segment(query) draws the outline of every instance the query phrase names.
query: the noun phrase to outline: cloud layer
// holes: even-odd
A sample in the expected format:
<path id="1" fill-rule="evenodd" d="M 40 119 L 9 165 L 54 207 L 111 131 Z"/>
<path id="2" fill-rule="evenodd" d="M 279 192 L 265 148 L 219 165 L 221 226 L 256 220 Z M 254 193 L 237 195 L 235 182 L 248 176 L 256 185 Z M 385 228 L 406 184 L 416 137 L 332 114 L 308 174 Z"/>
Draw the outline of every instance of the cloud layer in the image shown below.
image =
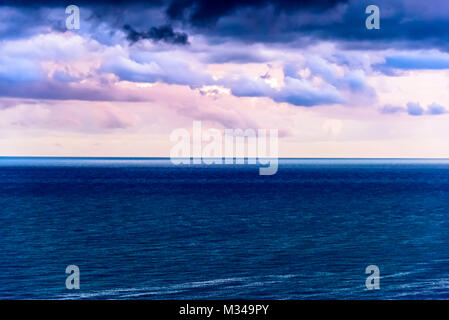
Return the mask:
<path id="1" fill-rule="evenodd" d="M 66 30 L 65 23 L 67 2 L 45 0 L 38 3 L 29 1 L 0 1 L 0 135 L 11 136 L 39 130 L 48 134 L 71 133 L 91 135 L 106 134 L 149 134 L 162 145 L 163 138 L 153 137 L 177 126 L 187 125 L 192 120 L 204 120 L 210 125 L 225 127 L 247 127 L 278 128 L 293 150 L 298 142 L 310 141 L 310 151 L 318 141 L 343 141 L 403 139 L 404 132 L 410 132 L 407 121 L 434 121 L 436 128 L 447 115 L 449 56 L 447 41 L 449 31 L 448 2 L 440 0 L 426 2 L 415 0 L 377 1 L 381 14 L 380 30 L 367 30 L 365 25 L 367 1 L 346 0 L 301 1 L 233 0 L 220 3 L 202 0 L 138 1 L 117 1 L 113 6 L 107 1 L 77 1 L 81 15 L 80 30 Z M 420 132 L 423 137 L 431 138 L 442 133 Z M 379 133 L 378 124 L 389 127 Z"/>

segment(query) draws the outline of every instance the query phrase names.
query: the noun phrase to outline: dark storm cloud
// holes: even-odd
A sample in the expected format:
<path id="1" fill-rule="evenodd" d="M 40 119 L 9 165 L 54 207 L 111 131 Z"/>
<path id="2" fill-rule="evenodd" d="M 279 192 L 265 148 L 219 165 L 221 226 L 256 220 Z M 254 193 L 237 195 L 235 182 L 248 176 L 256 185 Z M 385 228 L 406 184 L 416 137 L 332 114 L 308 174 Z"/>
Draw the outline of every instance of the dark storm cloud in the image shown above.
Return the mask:
<path id="1" fill-rule="evenodd" d="M 148 39 L 156 42 L 161 41 L 168 43 L 185 45 L 188 44 L 188 36 L 186 33 L 178 32 L 174 31 L 171 25 L 165 25 L 157 27 L 151 27 L 148 32 L 139 32 L 135 30 L 129 25 L 125 25 L 124 29 L 127 33 L 127 39 L 133 43 L 143 39 Z"/>
<path id="2" fill-rule="evenodd" d="M 38 1 L 28 0 L 0 0 L 0 5 L 4 6 L 27 7 L 40 7 L 44 6 L 53 7 L 61 6 L 64 7 L 69 5 L 88 6 L 96 6 L 100 5 L 105 6 L 121 5 L 140 4 L 145 5 L 160 6 L 167 2 L 163 0 L 113 0 L 115 1 L 107 0 L 42 0 Z"/>
<path id="3" fill-rule="evenodd" d="M 204 0 L 173 0 L 166 10 L 168 17 L 172 20 L 180 21 L 197 32 L 205 34 L 215 39 L 222 37 L 242 40 L 246 42 L 293 42 L 307 44 L 305 39 L 338 41 L 341 46 L 353 49 L 386 49 L 394 47 L 400 49 L 418 48 L 438 48 L 444 51 L 449 51 L 448 39 L 449 35 L 449 17 L 443 12 L 449 12 L 449 1 L 437 0 L 425 2 L 414 0 L 375 0 L 325 1 L 262 1 L 248 0 L 220 2 Z M 365 12 L 366 6 L 376 4 L 380 9 L 380 30 L 368 30 L 365 25 L 365 21 L 368 16 Z"/>
<path id="4" fill-rule="evenodd" d="M 449 2 L 444 0 L 425 1 L 413 0 L 348 0 L 344 1 L 330 0 L 305 0 L 299 1 L 277 0 L 232 0 L 222 1 L 200 0 L 171 0 L 167 1 L 135 0 L 109 2 L 104 0 L 88 1 L 82 0 L 74 2 L 82 9 L 87 8 L 91 16 L 83 19 L 97 20 L 108 25 L 112 32 L 123 30 L 125 24 L 135 31 L 127 34 L 130 39 L 146 38 L 174 43 L 187 42 L 187 35 L 203 34 L 211 41 L 221 43 L 230 39 L 249 43 L 266 42 L 291 43 L 296 46 L 301 45 L 305 46 L 315 41 L 324 40 L 335 41 L 345 48 L 358 49 L 386 49 L 390 48 L 405 49 L 437 48 L 443 51 L 449 51 L 448 39 L 449 35 L 449 18 L 445 12 L 449 12 Z M 43 15 L 38 16 L 28 15 L 30 11 L 45 7 L 60 8 L 62 12 L 72 1 L 45 0 L 37 2 L 33 1 L 0 1 L 0 5 L 17 7 L 30 17 L 28 24 L 21 16 L 19 20 L 6 19 L 6 32 L 1 32 L 0 36 L 13 36 L 17 30 L 18 35 L 33 27 L 29 24 L 34 23 L 35 30 L 45 24 L 55 30 L 60 30 L 65 17 L 50 21 Z M 366 6 L 376 4 L 380 9 L 380 30 L 366 30 L 365 21 L 368 16 L 365 12 Z M 161 25 L 172 26 L 177 32 L 169 27 L 160 29 Z M 154 13 L 148 13 L 147 8 L 153 9 Z M 91 33 L 100 32 L 94 28 Z"/>
<path id="5" fill-rule="evenodd" d="M 282 0 L 275 1 L 263 0 L 235 0 L 219 1 L 197 0 L 175 0 L 163 1 L 141 0 L 116 1 L 112 2 L 103 0 L 87 1 L 83 0 L 77 1 L 46 0 L 37 2 L 33 1 L 0 1 L 0 6 L 10 6 L 26 11 L 30 21 L 35 26 L 44 24 L 56 30 L 62 31 L 64 22 L 63 10 L 70 4 L 75 4 L 80 7 L 82 19 L 86 19 L 95 24 L 93 20 L 98 20 L 96 24 L 103 23 L 108 23 L 112 29 L 121 30 L 125 24 L 136 30 L 148 30 L 158 24 L 154 22 L 163 19 L 165 25 L 181 24 L 188 31 L 194 28 L 196 33 L 221 37 L 247 38 L 253 42 L 285 42 L 287 37 L 279 33 L 267 32 L 263 25 L 254 26 L 254 15 L 239 17 L 241 10 L 258 11 L 259 16 L 267 15 L 268 23 L 272 23 L 279 18 L 279 14 L 291 15 L 302 10 L 319 13 L 334 7 L 338 4 L 347 2 L 348 0 L 299 0 L 294 1 Z M 44 17 L 36 16 L 35 12 L 44 8 L 52 8 L 61 9 L 62 15 L 58 24 L 50 23 Z M 290 34 L 290 25 L 278 20 L 276 30 Z M 222 18 L 236 19 L 231 26 L 223 25 L 218 22 Z M 151 8 L 159 11 L 155 15 L 149 15 L 145 8 Z M 167 31 L 155 29 L 153 37 L 157 37 L 160 31 Z M 22 23 L 19 27 L 27 29 L 27 25 Z M 180 35 L 177 41 L 182 41 L 184 36 Z M 289 42 L 292 37 L 288 36 Z M 259 39 L 262 35 L 264 39 Z"/>
<path id="6" fill-rule="evenodd" d="M 336 0 L 298 0 L 294 1 L 290 0 L 278 0 L 274 1 L 266 0 L 233 0 L 221 1 L 199 0 L 172 0 L 167 9 L 167 14 L 170 18 L 175 19 L 185 20 L 197 26 L 203 26 L 215 22 L 222 17 L 231 15 L 240 9 L 257 8 L 265 7 L 269 5 L 273 6 L 278 12 L 290 12 L 302 9 L 322 11 L 333 7 L 339 3 L 344 3 L 348 1 Z"/>
<path id="7" fill-rule="evenodd" d="M 441 0 L 425 2 L 398 0 L 394 1 L 380 0 L 354 0 L 346 2 L 338 3 L 333 6 L 311 7 L 304 6 L 293 7 L 288 10 L 279 10 L 274 2 L 265 2 L 266 6 L 255 6 L 251 7 L 239 6 L 237 10 L 221 15 L 219 20 L 207 18 L 204 24 L 202 19 L 187 19 L 195 29 L 212 37 L 228 37 L 249 42 L 294 42 L 305 43 L 305 39 L 337 41 L 343 47 L 353 49 L 382 49 L 395 48 L 402 49 L 435 47 L 449 52 L 449 47 L 446 40 L 449 36 L 449 17 L 440 13 L 449 10 L 449 2 Z M 365 21 L 368 16 L 365 12 L 366 6 L 376 4 L 380 9 L 380 30 L 368 30 L 365 25 Z"/>

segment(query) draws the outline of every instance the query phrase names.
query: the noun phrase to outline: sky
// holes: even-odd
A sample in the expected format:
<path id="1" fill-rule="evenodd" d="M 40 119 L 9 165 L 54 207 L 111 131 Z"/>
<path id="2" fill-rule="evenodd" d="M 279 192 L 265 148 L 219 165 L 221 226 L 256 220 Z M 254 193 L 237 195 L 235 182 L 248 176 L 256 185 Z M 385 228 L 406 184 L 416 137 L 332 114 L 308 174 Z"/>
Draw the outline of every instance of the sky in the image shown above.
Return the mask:
<path id="1" fill-rule="evenodd" d="M 307 0 L 303 1 L 233 0 L 222 2 L 203 0 L 135 1 L 50 1 L 0 1 L 0 156 L 55 156 L 168 157 L 173 144 L 169 134 L 178 128 L 191 129 L 193 121 L 202 121 L 204 128 L 279 129 L 279 157 L 362 157 L 447 158 L 449 152 L 449 1 L 396 0 L 364 1 Z M 80 28 L 70 30 L 66 28 L 67 5 L 77 5 L 80 11 Z M 380 8 L 380 29 L 366 29 L 365 21 L 370 14 L 364 11 L 369 4 Z"/>

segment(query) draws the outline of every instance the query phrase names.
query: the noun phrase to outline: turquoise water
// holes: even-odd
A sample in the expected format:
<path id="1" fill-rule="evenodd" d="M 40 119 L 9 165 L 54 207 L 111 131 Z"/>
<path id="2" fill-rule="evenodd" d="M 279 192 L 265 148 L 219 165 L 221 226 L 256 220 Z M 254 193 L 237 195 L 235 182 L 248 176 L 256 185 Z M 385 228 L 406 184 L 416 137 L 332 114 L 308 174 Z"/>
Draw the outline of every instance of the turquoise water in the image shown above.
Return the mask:
<path id="1" fill-rule="evenodd" d="M 234 299 L 425 299 L 449 297 L 449 161 L 414 159 L 280 159 L 278 173 L 272 176 L 260 176 L 257 165 L 216 165 L 174 166 L 168 159 L 70 158 L 0 158 L 0 298 L 7 299 Z M 76 264 L 81 271 L 81 290 L 66 290 L 65 267 Z M 365 268 L 372 263 L 380 267 L 380 290 L 367 290 Z"/>

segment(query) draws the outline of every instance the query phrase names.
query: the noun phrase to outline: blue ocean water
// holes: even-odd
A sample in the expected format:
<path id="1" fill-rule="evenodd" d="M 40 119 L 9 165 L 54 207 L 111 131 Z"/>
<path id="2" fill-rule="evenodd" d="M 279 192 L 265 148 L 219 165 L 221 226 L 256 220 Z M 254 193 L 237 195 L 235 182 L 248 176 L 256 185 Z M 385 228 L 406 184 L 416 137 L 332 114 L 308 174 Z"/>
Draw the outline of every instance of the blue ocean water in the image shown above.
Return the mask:
<path id="1" fill-rule="evenodd" d="M 174 166 L 166 159 L 0 158 L 0 299 L 333 299 L 449 299 L 449 160 L 281 159 L 278 172 L 272 176 L 260 176 L 256 165 L 216 165 Z M 82 287 L 78 290 L 67 290 L 65 268 L 73 264 L 80 268 Z M 372 263 L 380 268 L 380 290 L 367 290 L 365 268 Z"/>

